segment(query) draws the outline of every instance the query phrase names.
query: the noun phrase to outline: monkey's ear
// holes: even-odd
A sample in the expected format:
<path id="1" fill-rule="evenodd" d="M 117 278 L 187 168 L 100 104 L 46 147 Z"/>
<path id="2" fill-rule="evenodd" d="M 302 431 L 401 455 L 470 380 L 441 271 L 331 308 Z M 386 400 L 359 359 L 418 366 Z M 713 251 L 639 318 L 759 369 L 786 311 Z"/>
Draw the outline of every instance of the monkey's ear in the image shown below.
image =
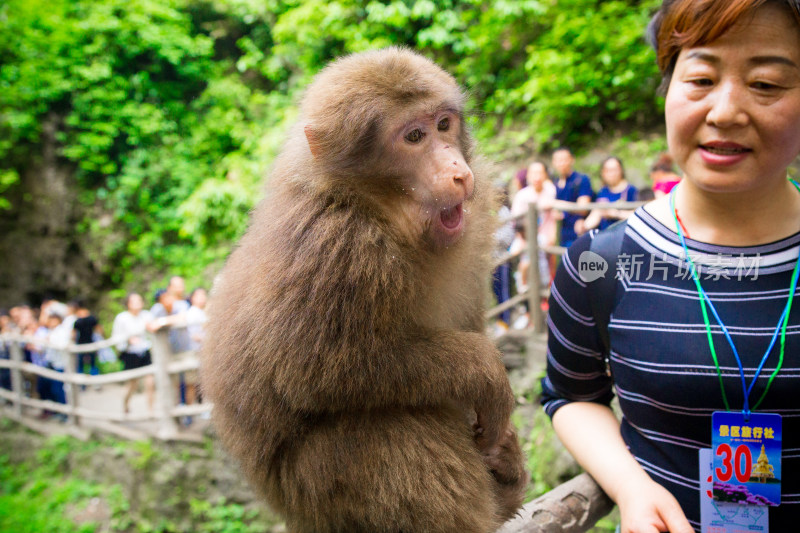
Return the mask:
<path id="1" fill-rule="evenodd" d="M 318 134 L 311 125 L 307 125 L 304 127 L 304 131 L 311 153 L 314 158 L 318 158 L 321 154 L 320 140 Z"/>

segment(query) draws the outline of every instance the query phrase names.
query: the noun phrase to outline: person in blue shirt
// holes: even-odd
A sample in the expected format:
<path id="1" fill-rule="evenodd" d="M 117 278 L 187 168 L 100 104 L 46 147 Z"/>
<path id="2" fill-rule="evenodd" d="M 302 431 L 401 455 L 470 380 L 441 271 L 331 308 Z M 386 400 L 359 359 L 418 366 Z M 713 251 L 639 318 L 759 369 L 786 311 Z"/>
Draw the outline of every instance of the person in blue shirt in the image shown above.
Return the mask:
<path id="1" fill-rule="evenodd" d="M 604 185 L 598 193 L 595 202 L 607 202 L 611 203 L 619 201 L 628 202 L 637 201 L 638 190 L 626 180 L 622 161 L 613 155 L 604 160 L 601 166 L 601 177 Z M 596 228 L 603 230 L 618 220 L 627 218 L 633 210 L 609 209 L 594 209 L 584 221 L 584 231 Z"/>
<path id="2" fill-rule="evenodd" d="M 593 309 L 593 278 L 584 276 L 581 255 L 590 250 L 595 231 L 580 237 L 565 255 L 551 287 L 548 318 L 547 376 L 542 383 L 543 403 L 563 444 L 619 507 L 621 533 L 657 532 L 688 533 L 712 530 L 715 504 L 703 488 L 712 465 L 699 457 L 714 446 L 713 416 L 782 416 L 781 505 L 756 507 L 742 504 L 733 513 L 761 521 L 758 531 L 796 532 L 800 509 L 800 416 L 798 357 L 800 353 L 800 305 L 795 301 L 800 277 L 800 184 L 788 180 L 788 170 L 800 154 L 800 6 L 797 0 L 665 0 L 648 28 L 666 90 L 664 110 L 668 148 L 683 177 L 670 193 L 639 208 L 628 218 L 617 256 L 614 291 L 600 296 L 614 298 L 606 328 L 599 327 Z M 713 507 L 703 521 L 701 502 Z M 609 406 L 616 395 L 620 411 Z"/>
<path id="3" fill-rule="evenodd" d="M 554 152 L 552 158 L 552 164 L 558 176 L 556 183 L 557 192 L 556 199 L 580 204 L 587 204 L 591 202 L 594 194 L 588 176 L 573 170 L 574 157 L 569 148 L 561 147 Z M 568 247 L 576 240 L 578 235 L 584 232 L 584 222 L 587 212 L 564 212 L 561 228 L 560 239 L 560 246 Z"/>

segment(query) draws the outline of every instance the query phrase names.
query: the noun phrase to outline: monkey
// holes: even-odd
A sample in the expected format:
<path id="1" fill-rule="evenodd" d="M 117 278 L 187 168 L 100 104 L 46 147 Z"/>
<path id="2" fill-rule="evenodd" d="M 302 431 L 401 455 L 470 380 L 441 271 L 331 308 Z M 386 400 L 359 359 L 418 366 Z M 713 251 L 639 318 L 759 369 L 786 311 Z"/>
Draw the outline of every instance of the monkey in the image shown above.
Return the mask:
<path id="1" fill-rule="evenodd" d="M 490 532 L 512 516 L 521 503 L 527 481 L 523 457 L 510 418 L 515 401 L 499 351 L 485 334 L 483 312 L 493 244 L 493 191 L 482 173 L 464 117 L 465 94 L 450 74 L 419 54 L 403 48 L 391 48 L 338 58 L 316 75 L 300 102 L 300 115 L 273 166 L 264 197 L 252 213 L 249 228 L 227 260 L 212 289 L 201 366 L 203 391 L 214 403 L 212 422 L 222 443 L 239 462 L 250 483 L 293 532 Z"/>

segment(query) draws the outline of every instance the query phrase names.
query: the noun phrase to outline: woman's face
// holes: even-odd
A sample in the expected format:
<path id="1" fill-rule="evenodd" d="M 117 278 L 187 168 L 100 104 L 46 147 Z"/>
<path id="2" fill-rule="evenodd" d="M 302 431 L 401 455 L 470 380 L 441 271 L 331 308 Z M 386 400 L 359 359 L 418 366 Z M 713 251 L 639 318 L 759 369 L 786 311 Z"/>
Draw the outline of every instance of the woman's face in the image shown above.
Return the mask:
<path id="1" fill-rule="evenodd" d="M 789 13 L 777 6 L 768 4 L 757 9 L 753 17 L 746 16 L 719 39 L 707 45 L 681 49 L 667 93 L 665 108 L 668 144 L 675 161 L 683 170 L 687 179 L 701 189 L 712 192 L 744 192 L 785 181 L 787 168 L 800 152 L 800 30 Z"/>
<path id="2" fill-rule="evenodd" d="M 191 300 L 191 305 L 198 308 L 202 309 L 205 307 L 207 300 L 207 292 L 203 289 L 197 289 L 192 293 Z"/>
<path id="3" fill-rule="evenodd" d="M 615 159 L 608 159 L 603 164 L 601 170 L 601 177 L 604 183 L 609 187 L 613 187 L 619 184 L 623 179 L 623 171 L 619 162 Z"/>
<path id="4" fill-rule="evenodd" d="M 539 190 L 545 181 L 548 179 L 547 172 L 543 164 L 539 162 L 534 162 L 528 167 L 527 178 L 530 185 L 535 189 Z"/>
<path id="5" fill-rule="evenodd" d="M 143 309 L 144 302 L 142 297 L 138 294 L 133 293 L 128 299 L 127 305 L 128 311 L 135 314 Z"/>

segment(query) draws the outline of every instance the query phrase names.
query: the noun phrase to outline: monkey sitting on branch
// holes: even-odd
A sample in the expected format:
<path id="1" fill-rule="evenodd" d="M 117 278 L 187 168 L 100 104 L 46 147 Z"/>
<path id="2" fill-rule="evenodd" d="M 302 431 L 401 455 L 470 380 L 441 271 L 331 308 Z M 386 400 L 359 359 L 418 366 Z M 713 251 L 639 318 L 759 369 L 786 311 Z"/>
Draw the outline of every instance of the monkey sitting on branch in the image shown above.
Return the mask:
<path id="1" fill-rule="evenodd" d="M 471 170 L 472 144 L 463 120 L 464 95 L 451 76 L 425 58 L 401 48 L 352 55 L 331 64 L 318 75 L 303 98 L 300 117 L 272 171 L 265 199 L 254 211 L 249 229 L 229 259 L 213 291 L 203 358 L 204 390 L 215 403 L 213 422 L 223 443 L 240 462 L 251 483 L 283 518 L 291 532 L 491 532 L 512 516 L 521 503 L 526 480 L 521 452 L 509 418 L 515 402 L 500 354 L 484 331 L 483 311 L 493 243 L 492 189 L 481 175 Z"/>

